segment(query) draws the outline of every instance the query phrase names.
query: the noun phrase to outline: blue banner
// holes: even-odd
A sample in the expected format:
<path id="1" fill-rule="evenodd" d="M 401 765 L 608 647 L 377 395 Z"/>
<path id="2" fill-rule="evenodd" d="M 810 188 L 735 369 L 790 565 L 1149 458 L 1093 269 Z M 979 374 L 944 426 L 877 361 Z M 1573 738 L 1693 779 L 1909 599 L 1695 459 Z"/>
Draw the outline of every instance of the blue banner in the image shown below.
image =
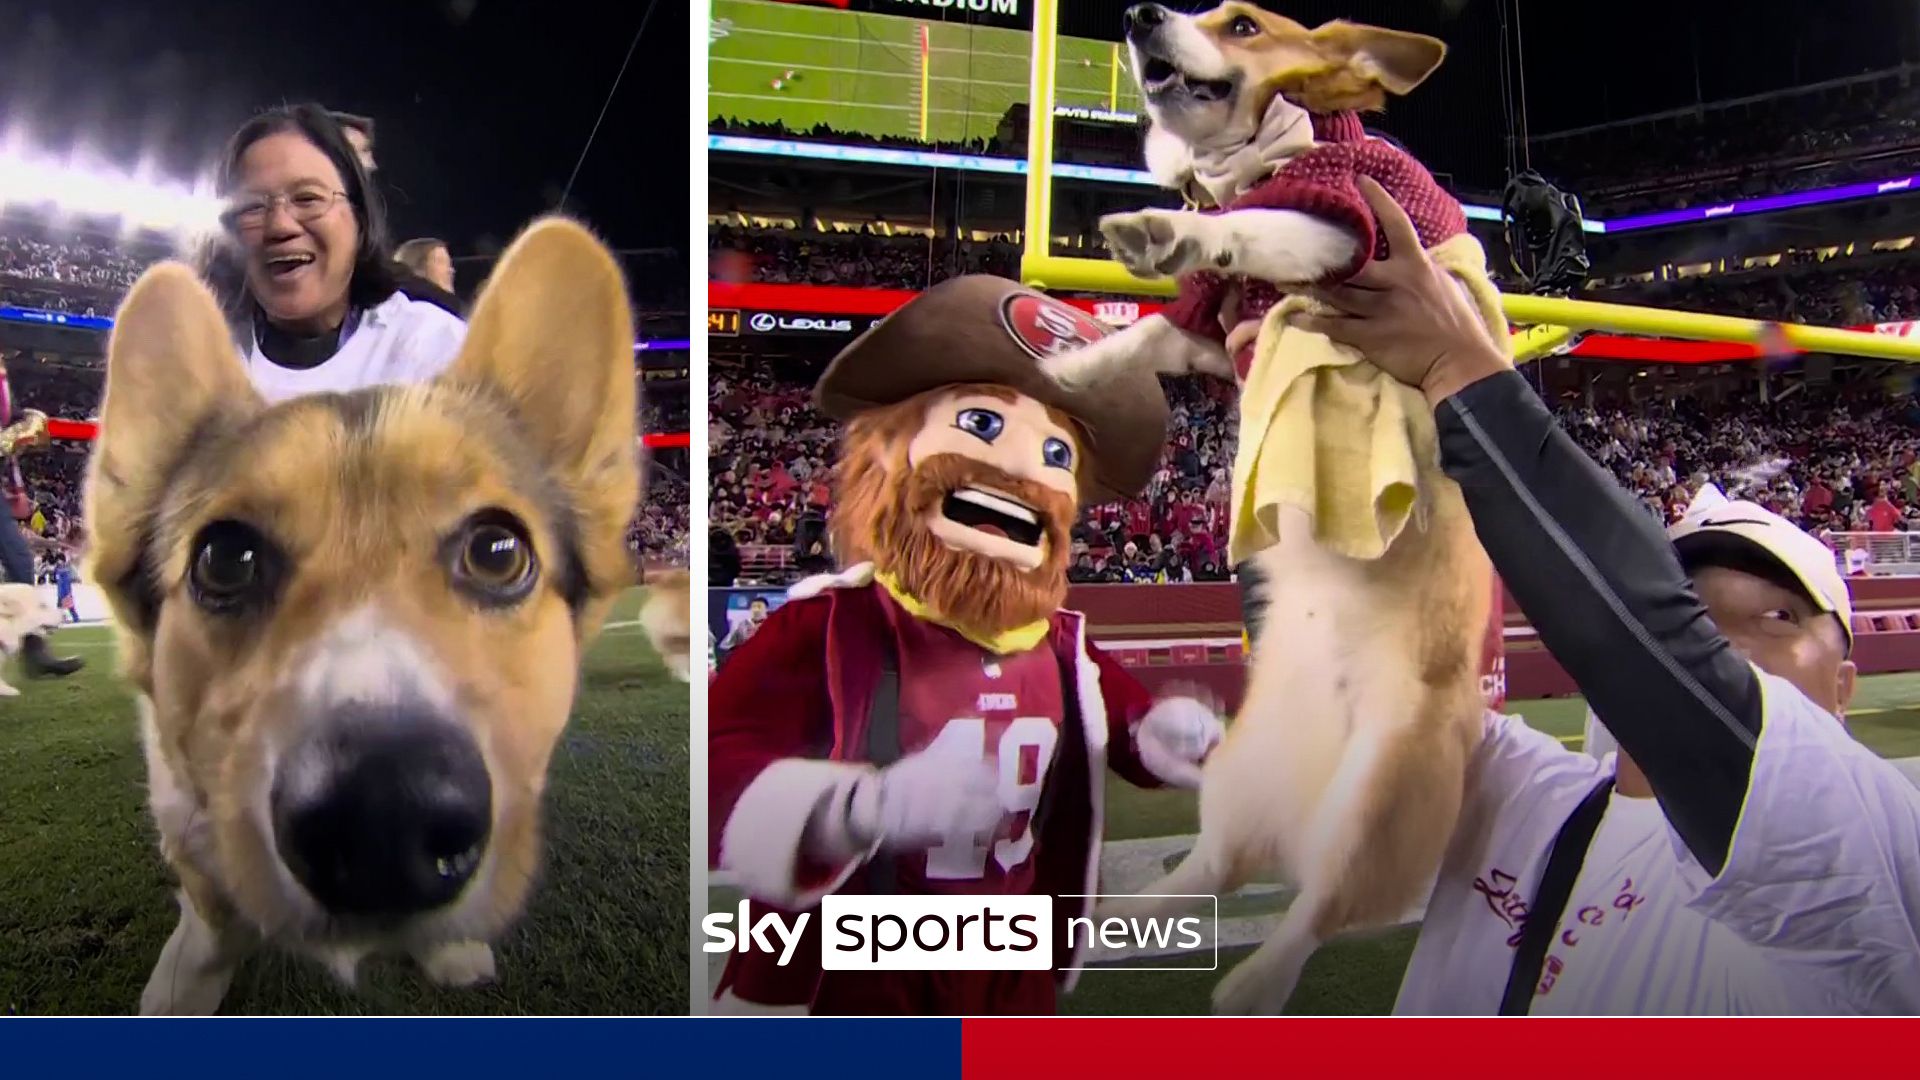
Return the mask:
<path id="1" fill-rule="evenodd" d="M 418 1019 L 307 1018 L 303 1019 L 187 1019 L 144 1023 L 128 1019 L 0 1019 L 0 1071 L 15 1077 L 128 1077 L 181 1072 L 270 1076 L 277 1080 L 369 1080 L 380 1076 L 433 1077 L 740 1077 L 789 1078 L 830 1075 L 835 1080 L 908 1076 L 922 1080 L 960 1077 L 961 1022 L 929 1019 L 780 1021 L 734 1018 Z"/>
<path id="2" fill-rule="evenodd" d="M 0 320 L 47 325 L 66 328 L 102 331 L 111 330 L 112 322 L 111 318 L 12 306 L 0 306 Z"/>

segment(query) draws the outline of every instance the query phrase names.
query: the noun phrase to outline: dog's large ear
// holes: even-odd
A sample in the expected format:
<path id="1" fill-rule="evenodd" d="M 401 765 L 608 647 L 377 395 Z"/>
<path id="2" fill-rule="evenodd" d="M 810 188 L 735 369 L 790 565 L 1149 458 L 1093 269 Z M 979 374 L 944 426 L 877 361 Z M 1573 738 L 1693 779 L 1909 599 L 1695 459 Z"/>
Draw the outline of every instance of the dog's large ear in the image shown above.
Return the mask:
<path id="1" fill-rule="evenodd" d="M 1325 55 L 1343 60 L 1353 73 L 1395 95 L 1406 95 L 1428 78 L 1444 59 L 1447 49 L 1444 42 L 1426 35 L 1340 21 L 1335 21 L 1316 28 L 1310 38 Z"/>
<path id="2" fill-rule="evenodd" d="M 1447 52 L 1444 42 L 1428 36 L 1336 20 L 1318 27 L 1309 35 L 1309 40 L 1322 62 L 1290 70 L 1278 79 L 1276 88 L 1289 99 L 1314 112 L 1363 111 L 1382 109 L 1388 93 L 1403 95 L 1412 91 L 1438 67 Z"/>
<path id="3" fill-rule="evenodd" d="M 580 515 L 580 541 L 590 592 L 597 594 L 632 584 L 633 572 L 623 537 L 639 496 L 633 329 L 623 276 L 611 253 L 583 226 L 563 218 L 547 218 L 532 225 L 504 253 L 476 305 L 464 347 L 444 379 L 490 393 L 513 411 Z"/>
<path id="4" fill-rule="evenodd" d="M 104 588 L 120 621 L 139 625 L 142 599 L 129 592 L 152 518 L 159 508 L 167 478 L 194 441 L 221 425 L 242 421 L 264 407 L 241 362 L 229 329 L 214 298 L 189 268 L 178 263 L 159 263 L 135 283 L 117 313 L 111 335 L 97 446 L 89 466 L 84 517 L 90 527 L 90 577 Z"/>

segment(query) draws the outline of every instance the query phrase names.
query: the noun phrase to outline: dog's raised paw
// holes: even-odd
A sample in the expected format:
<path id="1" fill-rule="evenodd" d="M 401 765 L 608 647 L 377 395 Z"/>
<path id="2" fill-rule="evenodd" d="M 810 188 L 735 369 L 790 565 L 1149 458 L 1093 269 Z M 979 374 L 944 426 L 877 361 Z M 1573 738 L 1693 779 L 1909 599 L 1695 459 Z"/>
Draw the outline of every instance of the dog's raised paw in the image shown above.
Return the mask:
<path id="1" fill-rule="evenodd" d="M 452 988 L 465 988 L 492 982 L 496 975 L 495 960 L 489 944 L 477 941 L 467 941 L 440 945 L 415 956 L 428 978 L 436 984 Z"/>
<path id="2" fill-rule="evenodd" d="M 1193 232 L 1201 218 L 1189 212 L 1157 210 L 1146 210 L 1104 216 L 1098 225 L 1116 259 L 1138 276 L 1149 278 L 1178 275 L 1201 266 L 1205 261 L 1202 242 Z"/>

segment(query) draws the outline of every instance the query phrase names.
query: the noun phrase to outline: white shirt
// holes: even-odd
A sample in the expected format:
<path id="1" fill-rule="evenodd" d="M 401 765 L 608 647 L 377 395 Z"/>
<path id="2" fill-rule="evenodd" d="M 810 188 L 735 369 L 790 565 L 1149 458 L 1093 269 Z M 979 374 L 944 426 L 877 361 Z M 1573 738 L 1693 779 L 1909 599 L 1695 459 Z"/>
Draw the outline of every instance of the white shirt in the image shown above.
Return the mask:
<path id="1" fill-rule="evenodd" d="M 1653 800 L 1612 796 L 1557 928 L 1532 1014 L 1912 1014 L 1920 1011 L 1920 790 L 1785 681 L 1762 673 L 1764 712 L 1751 780 L 1725 868 L 1714 878 L 1694 860 Z M 1460 827 L 1447 854 L 1396 1004 L 1401 1014 L 1494 1014 L 1499 1008 L 1526 910 L 1554 838 L 1580 800 L 1615 769 L 1615 755 L 1597 761 L 1508 716 L 1489 715 L 1485 738 L 1476 753 Z"/>
<path id="2" fill-rule="evenodd" d="M 333 356 L 312 368 L 287 368 L 272 363 L 261 351 L 256 337 L 247 341 L 241 352 L 253 384 L 270 404 L 311 393 L 352 391 L 376 385 L 417 383 L 431 380 L 453 363 L 465 339 L 467 324 L 446 310 L 397 291 L 385 301 L 362 313 Z"/>

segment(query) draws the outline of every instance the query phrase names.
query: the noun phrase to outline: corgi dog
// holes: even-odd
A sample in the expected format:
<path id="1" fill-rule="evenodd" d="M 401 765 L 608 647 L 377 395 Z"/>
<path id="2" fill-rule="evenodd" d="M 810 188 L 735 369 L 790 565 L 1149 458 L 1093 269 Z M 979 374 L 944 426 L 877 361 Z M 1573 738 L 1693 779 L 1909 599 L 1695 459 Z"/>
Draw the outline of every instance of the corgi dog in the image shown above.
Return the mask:
<path id="1" fill-rule="evenodd" d="M 1254 190 L 1318 147 L 1315 116 L 1379 108 L 1390 94 L 1407 95 L 1445 59 L 1445 43 L 1423 35 L 1338 21 L 1313 28 L 1237 0 L 1198 14 L 1183 14 L 1149 2 L 1126 10 L 1126 34 L 1131 62 L 1151 122 L 1143 145 L 1148 171 L 1160 185 L 1181 192 L 1193 205 L 1223 208 L 1222 212 L 1152 209 L 1104 216 L 1099 227 L 1113 256 L 1137 276 L 1152 279 L 1206 273 L 1258 284 L 1231 288 L 1220 313 L 1223 336 L 1178 326 L 1163 313 L 1151 315 L 1084 349 L 1054 357 L 1049 372 L 1066 386 L 1095 383 L 1119 366 L 1146 365 L 1166 375 L 1200 373 L 1232 378 L 1279 286 L 1319 282 L 1364 254 L 1350 215 L 1330 214 L 1326 202 L 1305 197 L 1263 198 Z M 1327 178 L 1309 174 L 1308 185 Z"/>
<path id="2" fill-rule="evenodd" d="M 690 681 L 691 661 L 690 577 L 685 571 L 670 571 L 660 575 L 648 583 L 648 593 L 639 616 L 639 620 L 652 646 L 669 670 L 684 683 Z"/>
<path id="3" fill-rule="evenodd" d="M 20 655 L 29 636 L 46 634 L 62 625 L 63 619 L 61 612 L 46 600 L 34 585 L 22 583 L 0 583 L 0 653 L 10 657 Z M 21 690 L 0 679 L 0 697 L 18 697 Z"/>
<path id="4" fill-rule="evenodd" d="M 1457 485 L 1441 472 L 1433 416 L 1421 400 L 1407 409 L 1419 472 L 1416 518 L 1377 560 L 1335 556 L 1317 544 L 1305 511 L 1283 511 L 1278 543 L 1253 557 L 1248 597 L 1254 641 L 1243 702 L 1224 739 L 1204 763 L 1200 796 L 1201 833 L 1187 859 L 1140 897 L 1112 902 L 1106 915 L 1162 915 L 1184 904 L 1156 896 L 1223 894 L 1253 881 L 1281 881 L 1298 891 L 1274 935 L 1219 983 L 1213 997 L 1217 1012 L 1251 1014 L 1280 1013 L 1313 951 L 1339 933 L 1391 924 L 1419 906 L 1430 889 L 1459 817 L 1468 759 L 1485 715 L 1478 667 L 1491 605 L 1492 574 Z M 1313 30 L 1245 3 L 1230 3 L 1196 16 L 1144 4 L 1129 11 L 1129 43 L 1154 124 L 1147 143 L 1149 164 L 1170 184 L 1194 181 L 1197 157 L 1212 154 L 1202 179 L 1236 174 L 1244 184 L 1316 145 L 1311 114 L 1356 109 L 1411 88 L 1440 61 L 1441 43 L 1415 35 L 1338 23 Z M 1200 269 L 1271 283 L 1309 283 L 1348 265 L 1362 249 L 1346 226 L 1297 209 L 1229 209 L 1222 213 L 1150 211 L 1108 219 L 1102 226 L 1120 259 L 1139 273 L 1177 275 Z M 1231 376 L 1258 323 L 1230 296 L 1221 311 L 1224 341 L 1188 331 L 1157 315 L 1054 362 L 1055 375 L 1072 384 L 1142 363 L 1168 374 L 1202 372 Z M 1259 137 L 1254 161 L 1235 164 L 1235 155 Z M 1224 190 L 1210 193 L 1217 206 L 1231 202 Z"/>
<path id="5" fill-rule="evenodd" d="M 476 307 L 459 357 L 432 383 L 307 396 L 268 406 L 254 391 L 214 298 L 182 264 L 150 268 L 127 294 L 111 336 L 99 441 L 86 483 L 91 575 L 110 603 L 124 675 L 136 691 L 160 851 L 179 881 L 180 918 L 139 1001 L 145 1014 L 214 1012 L 243 956 L 260 943 L 314 956 L 351 986 L 360 959 L 374 951 L 408 953 L 441 985 L 474 985 L 494 976 L 491 942 L 523 909 L 540 862 L 541 802 L 550 758 L 574 700 L 580 657 L 633 572 L 624 536 L 640 492 L 631 318 L 623 276 L 611 254 L 581 225 L 554 218 L 533 224 L 504 254 Z"/>

